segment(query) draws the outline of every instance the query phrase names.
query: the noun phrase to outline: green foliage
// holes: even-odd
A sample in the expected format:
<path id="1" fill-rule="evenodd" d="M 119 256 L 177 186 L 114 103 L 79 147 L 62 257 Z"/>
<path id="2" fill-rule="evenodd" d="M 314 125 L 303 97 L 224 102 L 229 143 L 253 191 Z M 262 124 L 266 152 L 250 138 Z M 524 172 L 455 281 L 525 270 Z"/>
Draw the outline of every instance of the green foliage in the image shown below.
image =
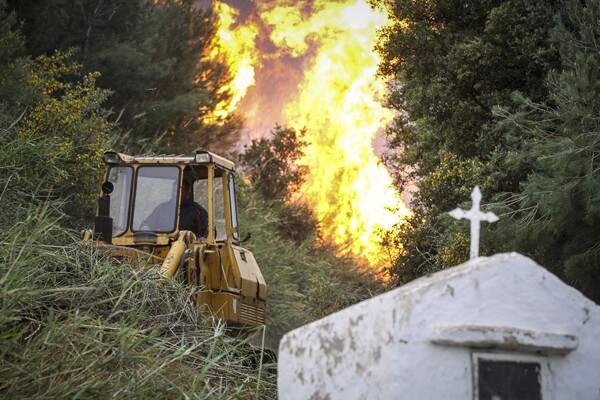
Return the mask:
<path id="1" fill-rule="evenodd" d="M 307 144 L 303 139 L 304 131 L 297 132 L 291 128 L 284 128 L 277 125 L 271 133 L 272 138 L 253 139 L 250 146 L 246 146 L 244 153 L 240 155 L 240 162 L 246 169 L 246 174 L 252 183 L 254 189 L 266 199 L 271 199 L 281 202 L 289 201 L 292 195 L 297 192 L 304 179 L 306 168 L 297 164 L 304 154 L 304 148 Z"/>
<path id="2" fill-rule="evenodd" d="M 196 307 L 189 301 L 191 291 L 175 282 L 156 285 L 157 271 L 143 271 L 124 264 L 114 263 L 80 245 L 70 232 L 59 226 L 62 204 L 60 199 L 38 196 L 39 190 L 55 186 L 54 173 L 61 170 L 62 160 L 51 156 L 62 143 L 52 136 L 38 135 L 32 139 L 20 134 L 18 124 L 0 127 L 0 139 L 5 145 L 0 150 L 0 272 L 0 394 L 6 398 L 94 398 L 115 397 L 140 398 L 276 398 L 275 377 L 257 359 L 255 352 L 242 341 L 233 341 L 224 334 L 224 326 L 215 322 L 201 320 Z M 32 158 L 45 157 L 44 168 L 31 168 Z"/>
<path id="3" fill-rule="evenodd" d="M 485 197 L 493 190 L 495 173 L 492 162 L 485 163 L 471 159 L 464 161 L 459 160 L 457 156 L 452 154 L 444 154 L 440 163 L 432 172 L 419 181 L 419 194 L 412 200 L 413 214 L 406 223 L 394 227 L 387 235 L 387 245 L 393 248 L 401 248 L 402 250 L 390 269 L 393 282 L 399 285 L 421 276 L 453 266 L 468 260 L 469 252 L 469 239 L 468 224 L 462 224 L 451 218 L 446 213 L 460 205 L 467 208 L 471 205 L 466 203 L 475 185 L 479 185 Z M 486 254 L 487 249 L 485 237 L 482 241 L 481 255 Z"/>
<path id="4" fill-rule="evenodd" d="M 492 168 L 489 163 L 485 164 L 480 161 L 473 159 L 462 161 L 453 153 L 442 155 L 439 165 L 429 174 L 422 178 L 419 182 L 419 194 L 413 203 L 415 209 L 428 214 L 437 214 L 438 212 L 452 209 L 469 197 L 474 186 L 479 185 L 481 189 L 485 191 L 489 189 L 493 182 L 492 176 L 490 172 Z"/>
<path id="5" fill-rule="evenodd" d="M 485 198 L 490 198 L 497 193 L 518 188 L 532 167 L 530 163 L 513 164 L 508 161 L 506 150 L 509 145 L 504 135 L 494 128 L 493 107 L 500 104 L 509 105 L 513 103 L 512 94 L 516 89 L 536 100 L 543 100 L 548 95 L 544 80 L 550 70 L 558 66 L 558 57 L 548 38 L 555 11 L 559 9 L 560 1 L 500 0 L 469 2 L 459 1 L 399 0 L 392 3 L 374 0 L 371 4 L 387 8 L 394 23 L 381 31 L 376 49 L 382 57 L 379 73 L 393 82 L 387 102 L 390 107 L 398 111 L 396 119 L 388 131 L 391 150 L 399 152 L 387 155 L 387 162 L 400 172 L 396 179 L 401 190 L 406 183 L 416 183 L 417 189 L 410 204 L 415 212 L 408 225 L 396 227 L 389 235 L 388 242 L 403 245 L 403 250 L 391 270 L 392 278 L 399 284 L 427 273 L 451 266 L 467 258 L 465 231 L 444 214 L 466 200 L 475 185 L 481 186 Z M 482 254 L 486 251 L 484 236 Z"/>
<path id="6" fill-rule="evenodd" d="M 65 199 L 63 208 L 70 216 L 69 223 L 75 224 L 90 220 L 94 210 L 94 200 L 99 173 L 100 154 L 105 150 L 112 125 L 106 121 L 106 113 L 101 106 L 109 92 L 97 88 L 95 84 L 98 74 L 88 74 L 79 79 L 80 66 L 69 61 L 74 51 L 58 52 L 51 56 L 41 56 L 34 60 L 23 57 L 19 30 L 10 25 L 10 18 L 0 18 L 6 25 L 0 38 L 0 50 L 13 58 L 3 61 L 5 67 L 0 75 L 0 132 L 6 146 L 14 146 L 17 152 L 3 154 L 2 174 L 10 177 L 7 196 L 12 196 L 17 189 L 29 194 L 27 201 L 38 203 L 48 197 Z"/>
<path id="7" fill-rule="evenodd" d="M 209 46 L 215 32 L 215 20 L 210 10 L 204 11 L 197 6 L 194 0 L 165 0 L 154 2 L 139 0 L 123 2 L 118 0 L 79 0 L 75 1 L 55 0 L 8 0 L 23 22 L 29 52 L 34 56 L 53 53 L 55 49 L 64 51 L 74 47 L 79 49 L 78 58 L 87 74 L 99 70 L 98 86 L 114 91 L 106 103 L 121 128 L 118 146 L 134 153 L 142 149 L 160 151 L 167 147 L 173 152 L 189 152 L 200 146 L 217 151 L 227 150 L 237 137 L 242 122 L 235 115 L 209 121 L 206 117 L 211 116 L 217 104 L 230 98 L 231 94 L 220 89 L 229 82 L 228 72 L 224 66 L 208 58 Z"/>
<path id="8" fill-rule="evenodd" d="M 0 45 L 0 62 L 5 64 L 10 60 L 18 58 L 24 50 L 24 42 L 21 33 L 18 29 L 15 29 L 17 21 L 16 16 L 14 12 L 7 12 L 6 0 L 0 0 L 0 34 L 2 38 Z"/>
<path id="9" fill-rule="evenodd" d="M 315 271 L 313 275 L 308 277 L 309 285 L 304 301 L 305 306 L 311 321 L 321 318 L 382 293 L 386 288 L 374 275 L 372 271 L 367 268 L 363 269 L 358 268 L 351 259 L 335 257 L 335 249 L 324 245 L 315 249 L 312 255 L 320 260 L 324 261 L 323 265 Z"/>
<path id="10" fill-rule="evenodd" d="M 297 194 L 303 182 L 307 171 L 306 167 L 298 164 L 304 153 L 304 148 L 307 144 L 303 139 L 304 131 L 298 132 L 291 128 L 284 128 L 277 125 L 272 132 L 272 138 L 253 139 L 250 145 L 245 147 L 245 152 L 240 155 L 240 164 L 244 167 L 246 177 L 250 180 L 253 190 L 276 207 L 280 216 L 278 224 L 278 228 L 281 233 L 299 243 L 316 233 L 317 225 L 316 219 L 308 206 L 299 201 L 291 201 Z"/>
<path id="11" fill-rule="evenodd" d="M 390 105 L 404 112 L 391 130 L 393 146 L 406 149 L 405 155 L 390 162 L 413 166 L 412 179 L 418 178 L 418 191 L 413 200 L 415 214 L 408 224 L 391 233 L 390 243 L 403 244 L 403 251 L 390 272 L 395 282 L 401 284 L 417 277 L 455 264 L 466 259 L 468 233 L 464 227 L 444 215 L 466 197 L 475 184 L 481 184 L 485 198 L 497 197 L 496 212 L 504 217 L 490 229 L 484 225 L 481 251 L 519 251 L 530 256 L 597 301 L 600 297 L 600 267 L 598 254 L 600 188 L 598 159 L 599 149 L 600 59 L 598 18 L 600 14 L 598 3 L 573 1 L 561 10 L 557 26 L 551 17 L 559 4 L 522 1 L 480 2 L 462 16 L 457 2 L 397 2 L 393 11 L 397 20 L 396 26 L 383 31 L 378 49 L 384 58 L 380 72 L 403 83 L 390 97 Z M 494 241 L 486 239 L 492 233 Z"/>
<path id="12" fill-rule="evenodd" d="M 422 176 L 438 165 L 440 152 L 452 152 L 461 158 L 486 157 L 496 147 L 498 139 L 488 125 L 492 121 L 491 107 L 509 101 L 512 91 L 518 89 L 527 93 L 535 93 L 537 98 L 545 96 L 543 83 L 548 69 L 555 65 L 555 56 L 547 42 L 548 30 L 552 23 L 554 1 L 532 1 L 526 0 L 465 2 L 457 1 L 421 1 L 403 0 L 394 2 L 389 11 L 395 24 L 381 31 L 379 42 L 376 48 L 382 57 L 379 73 L 402 84 L 394 85 L 389 100 L 390 107 L 403 111 L 397 117 L 392 144 L 403 149 L 403 159 L 406 164 L 417 166 Z"/>
<path id="13" fill-rule="evenodd" d="M 240 216 L 240 227 L 250 233 L 252 238 L 245 246 L 252 251 L 268 285 L 267 320 L 267 346 L 277 350 L 279 340 L 285 333 L 306 323 L 382 292 L 385 288 L 371 274 L 359 271 L 351 260 L 335 257 L 334 249 L 318 244 L 312 236 L 300 242 L 281 234 L 279 228 L 282 217 L 279 210 L 248 187 L 242 186 L 238 189 Z"/>
<path id="14" fill-rule="evenodd" d="M 532 165 L 532 171 L 518 192 L 506 193 L 504 204 L 513 219 L 504 223 L 502 234 L 516 226 L 518 231 L 514 239 L 508 241 L 508 246 L 515 246 L 558 273 L 596 302 L 600 302 L 600 249 L 598 240 L 600 233 L 600 49 L 600 28 L 597 23 L 600 13 L 600 5 L 594 1 L 570 1 L 563 14 L 563 18 L 553 34 L 561 53 L 562 69 L 551 74 L 548 79 L 551 101 L 540 103 L 518 95 L 519 109 L 498 108 L 497 113 L 503 119 L 498 128 L 514 138 L 517 134 L 521 141 L 513 150 L 510 161 L 517 164 L 524 163 Z"/>
<path id="15" fill-rule="evenodd" d="M 92 253 L 83 252 L 76 246 L 55 245 L 68 237 L 54 227 L 54 221 L 41 211 L 35 215 L 31 209 L 30 219 L 18 222 L 13 228 L 3 229 L 0 239 L 4 244 L 0 250 L 0 278 L 2 305 L 0 312 L 0 343 L 3 361 L 0 365 L 0 392 L 8 398 L 56 398 L 125 396 L 129 398 L 179 398 L 184 397 L 207 398 L 237 398 L 241 397 L 273 398 L 275 394 L 275 377 L 255 366 L 255 357 L 242 342 L 233 343 L 224 334 L 223 326 L 199 321 L 196 307 L 189 301 L 190 291 L 174 283 L 160 287 L 156 285 L 157 273 L 140 271 L 126 265 L 114 265 Z"/>
<path id="16" fill-rule="evenodd" d="M 96 88 L 96 81 L 98 74 L 87 74 L 79 81 L 73 82 L 65 79 L 79 72 L 80 66 L 66 63 L 72 52 L 63 53 L 59 52 L 52 56 L 41 56 L 28 64 L 31 71 L 30 84 L 38 89 L 43 95 L 43 99 L 29 110 L 18 124 L 17 135 L 29 140 L 35 141 L 49 136 L 54 144 L 59 143 L 40 163 L 36 157 L 31 159 L 30 169 L 46 169 L 49 156 L 54 159 L 50 164 L 55 165 L 51 180 L 45 180 L 50 185 L 47 195 L 60 196 L 68 199 L 64 211 L 69 215 L 72 224 L 81 226 L 84 222 L 91 220 L 95 210 L 96 183 L 100 180 L 101 171 L 100 166 L 101 155 L 107 150 L 109 134 L 113 126 L 106 120 L 107 114 L 101 107 L 109 92 Z"/>
<path id="17" fill-rule="evenodd" d="M 26 66 L 27 60 L 24 56 L 25 52 L 24 39 L 18 27 L 15 12 L 7 12 L 5 0 L 0 0 L 0 118 L 0 122 L 7 126 L 12 123 L 23 112 L 23 108 L 35 103 L 39 97 L 34 88 L 27 84 L 29 71 Z"/>

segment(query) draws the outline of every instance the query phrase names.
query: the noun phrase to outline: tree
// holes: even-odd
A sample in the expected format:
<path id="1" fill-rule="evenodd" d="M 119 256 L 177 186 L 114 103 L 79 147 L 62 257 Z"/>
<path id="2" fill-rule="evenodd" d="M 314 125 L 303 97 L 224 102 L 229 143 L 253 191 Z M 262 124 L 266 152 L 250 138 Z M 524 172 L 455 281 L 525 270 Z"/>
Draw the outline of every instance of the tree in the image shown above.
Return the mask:
<path id="1" fill-rule="evenodd" d="M 512 218 L 504 221 L 499 233 L 507 238 L 507 247 L 520 250 L 547 266 L 596 302 L 600 302 L 600 65 L 600 2 L 574 0 L 569 2 L 562 13 L 560 23 L 552 32 L 552 37 L 560 51 L 562 68 L 550 74 L 547 82 L 551 98 L 542 104 L 522 95 L 515 95 L 520 107 L 512 109 L 499 107 L 496 112 L 502 119 L 498 129 L 513 138 L 512 156 L 508 160 L 512 164 L 532 164 L 532 171 L 522 185 L 521 190 L 504 194 L 506 208 Z"/>
<path id="2" fill-rule="evenodd" d="M 200 145 L 217 150 L 227 149 L 237 137 L 242 122 L 235 115 L 216 119 L 208 118 L 219 102 L 227 100 L 231 94 L 220 90 L 228 82 L 229 76 L 225 66 L 207 57 L 209 47 L 216 28 L 216 21 L 210 10 L 204 11 L 197 7 L 194 0 L 163 0 L 155 2 L 140 0 L 123 2 L 116 0 L 18 0 L 10 0 L 11 4 L 23 21 L 28 49 L 32 55 L 51 55 L 56 48 L 64 51 L 73 47 L 80 49 L 76 56 L 86 72 L 99 71 L 98 86 L 113 90 L 105 105 L 113 111 L 113 118 L 121 125 L 120 146 L 137 153 L 142 148 L 152 150 L 189 151 Z"/>
<path id="3" fill-rule="evenodd" d="M 8 126 L 15 121 L 23 111 L 23 108 L 35 103 L 39 99 L 39 95 L 27 82 L 29 78 L 29 72 L 26 66 L 27 60 L 25 56 L 25 48 L 24 39 L 18 26 L 15 12 L 7 12 L 6 0 L 0 0 L 0 119 L 4 126 Z"/>
<path id="4" fill-rule="evenodd" d="M 43 95 L 42 100 L 25 113 L 17 131 L 19 136 L 34 141 L 44 138 L 50 138 L 50 143 L 59 144 L 48 156 L 55 159 L 50 163 L 56 167 L 49 181 L 48 195 L 67 199 L 64 209 L 71 224 L 80 226 L 91 221 L 97 204 L 95 200 L 102 171 L 100 165 L 103 153 L 108 150 L 108 139 L 113 125 L 107 120 L 108 112 L 101 107 L 108 95 L 108 91 L 97 88 L 95 83 L 100 73 L 87 73 L 80 80 L 74 81 L 71 75 L 78 75 L 81 66 L 68 61 L 73 52 L 62 53 L 58 52 L 51 57 L 41 56 L 27 64 L 31 71 L 30 81 Z M 31 169 L 46 169 L 48 160 L 32 160 Z"/>
<path id="5" fill-rule="evenodd" d="M 547 72 L 557 65 L 557 56 L 548 39 L 548 31 L 553 25 L 553 17 L 558 1 L 502 0 L 468 1 L 450 0 L 398 0 L 393 2 L 371 0 L 373 6 L 386 7 L 394 24 L 382 29 L 376 48 L 382 59 L 378 73 L 391 81 L 387 105 L 397 111 L 397 117 L 388 130 L 389 144 L 392 151 L 387 157 L 387 163 L 398 168 L 397 182 L 401 190 L 406 183 L 416 183 L 417 189 L 411 205 L 416 214 L 408 226 L 390 233 L 403 245 L 403 252 L 392 268 L 392 275 L 413 277 L 450 266 L 467 258 L 468 252 L 459 257 L 458 251 L 463 247 L 464 237 L 442 215 L 465 200 L 475 184 L 484 185 L 483 192 L 486 199 L 496 193 L 515 188 L 527 175 L 527 170 L 506 168 L 505 158 L 497 156 L 508 146 L 504 138 L 494 127 L 493 107 L 498 104 L 511 104 L 511 93 L 517 89 L 537 100 L 544 100 L 547 92 L 544 83 Z M 457 179 L 459 171 L 474 176 Z M 398 282 L 405 282 L 406 278 L 398 278 Z"/>
<path id="6" fill-rule="evenodd" d="M 13 204 L 26 203 L 35 207 L 53 199 L 52 205 L 60 204 L 56 200 L 62 200 L 62 212 L 69 213 L 71 225 L 81 227 L 82 221 L 90 222 L 96 206 L 97 184 L 100 179 L 101 154 L 106 150 L 110 130 L 114 127 L 106 120 L 107 112 L 101 107 L 109 92 L 97 88 L 95 84 L 98 74 L 92 73 L 80 76 L 81 66 L 72 61 L 73 51 L 57 53 L 51 56 L 41 56 L 33 60 L 25 56 L 23 39 L 13 13 L 6 12 L 4 1 L 0 0 L 0 54 L 6 55 L 0 61 L 0 132 L 3 144 L 11 149 L 2 153 L 0 177 L 4 183 L 3 200 Z M 18 210 L 14 209 L 2 214 L 2 218 L 15 218 Z"/>
<path id="7" fill-rule="evenodd" d="M 263 138 L 252 140 L 250 146 L 245 146 L 245 152 L 240 155 L 240 163 L 244 167 L 246 175 L 250 181 L 254 191 L 279 209 L 281 216 L 279 223 L 279 228 L 286 236 L 300 242 L 316 232 L 317 221 L 308 206 L 299 201 L 293 201 L 304 181 L 304 177 L 307 171 L 305 166 L 298 164 L 304 154 L 303 149 L 307 143 L 303 140 L 304 130 L 298 132 L 291 128 L 284 128 L 277 125 L 271 133 L 273 138 Z"/>
<path id="8" fill-rule="evenodd" d="M 296 164 L 304 154 L 303 149 L 307 144 L 303 139 L 304 131 L 298 132 L 291 128 L 285 128 L 277 125 L 271 133 L 272 138 L 261 138 L 252 140 L 250 146 L 246 146 L 244 153 L 240 155 L 240 161 L 247 168 L 246 173 L 256 190 L 265 198 L 281 202 L 289 201 L 292 196 L 303 182 L 306 171 L 306 167 Z"/>
<path id="9" fill-rule="evenodd" d="M 389 247 L 402 249 L 399 256 L 389 270 L 395 285 L 404 284 L 415 278 L 467 261 L 469 252 L 469 237 L 468 224 L 457 224 L 446 212 L 467 201 L 474 186 L 479 185 L 484 194 L 488 194 L 493 186 L 492 165 L 471 159 L 462 162 L 455 154 L 449 153 L 444 155 L 437 168 L 419 181 L 419 196 L 415 197 L 411 203 L 413 213 L 405 223 L 400 224 L 387 234 L 386 240 Z M 482 255 L 487 250 L 482 245 Z"/>
<path id="10" fill-rule="evenodd" d="M 490 125 L 492 118 L 491 109 L 494 105 L 506 103 L 513 91 L 518 89 L 539 99 L 545 96 L 543 83 L 547 72 L 555 63 L 555 56 L 550 48 L 547 38 L 548 29 L 552 24 L 554 1 L 511 0 L 507 1 L 425 1 L 399 0 L 388 10 L 395 24 L 382 30 L 376 48 L 382 57 L 380 74 L 399 83 L 392 88 L 388 103 L 393 108 L 401 111 L 392 130 L 392 145 L 402 147 L 404 163 L 418 167 L 418 173 L 422 176 L 436 167 L 443 152 L 451 152 L 463 159 L 489 156 L 499 142 Z"/>

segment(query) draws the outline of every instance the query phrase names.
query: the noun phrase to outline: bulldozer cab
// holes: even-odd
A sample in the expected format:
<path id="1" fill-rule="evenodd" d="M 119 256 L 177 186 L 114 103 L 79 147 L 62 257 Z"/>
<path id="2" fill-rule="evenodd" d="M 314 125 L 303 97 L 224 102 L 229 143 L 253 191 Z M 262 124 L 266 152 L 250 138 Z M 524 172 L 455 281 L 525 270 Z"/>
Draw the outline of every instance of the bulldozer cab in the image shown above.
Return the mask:
<path id="1" fill-rule="evenodd" d="M 185 218 L 180 212 L 187 204 L 186 193 L 193 193 L 192 201 L 208 212 L 208 226 L 201 226 L 201 231 L 194 226 L 195 234 L 212 243 L 229 239 L 235 242 L 239 242 L 233 165 L 220 165 L 215 162 L 198 165 L 193 158 L 173 157 L 173 163 L 153 163 L 155 157 L 138 158 L 108 153 L 105 157 L 107 168 L 106 181 L 113 187 L 110 197 L 110 209 L 109 214 L 112 219 L 112 228 L 110 233 L 115 243 L 128 244 L 135 239 L 138 233 L 154 232 L 159 237 L 167 237 L 177 231 Z M 137 163 L 127 160 L 133 158 Z"/>
<path id="2" fill-rule="evenodd" d="M 217 316 L 232 326 L 253 327 L 265 323 L 266 284 L 252 253 L 240 246 L 235 183 L 234 164 L 227 159 L 206 151 L 198 151 L 192 156 L 132 156 L 111 152 L 104 154 L 106 171 L 93 232 L 88 231 L 84 238 L 115 258 L 125 258 L 140 265 L 160 265 L 160 274 L 167 278 L 180 279 L 198 289 L 194 294 L 194 300 L 203 311 Z"/>

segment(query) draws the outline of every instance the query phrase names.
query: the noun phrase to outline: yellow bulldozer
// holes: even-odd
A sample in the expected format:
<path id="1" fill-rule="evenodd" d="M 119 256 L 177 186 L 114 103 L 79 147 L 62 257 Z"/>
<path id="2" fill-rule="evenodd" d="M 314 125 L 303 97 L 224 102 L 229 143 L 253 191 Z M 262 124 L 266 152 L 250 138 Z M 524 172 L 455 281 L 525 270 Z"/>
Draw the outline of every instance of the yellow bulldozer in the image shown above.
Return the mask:
<path id="1" fill-rule="evenodd" d="M 265 324 L 265 311 L 267 296 L 266 283 L 252 253 L 241 247 L 235 187 L 233 162 L 210 152 L 198 150 L 193 156 L 134 156 L 108 151 L 103 157 L 106 169 L 93 230 L 84 231 L 84 242 L 116 258 L 144 265 L 159 265 L 160 274 L 166 278 L 180 279 L 199 290 L 194 291 L 193 299 L 199 308 L 221 319 L 231 328 L 250 328 Z"/>

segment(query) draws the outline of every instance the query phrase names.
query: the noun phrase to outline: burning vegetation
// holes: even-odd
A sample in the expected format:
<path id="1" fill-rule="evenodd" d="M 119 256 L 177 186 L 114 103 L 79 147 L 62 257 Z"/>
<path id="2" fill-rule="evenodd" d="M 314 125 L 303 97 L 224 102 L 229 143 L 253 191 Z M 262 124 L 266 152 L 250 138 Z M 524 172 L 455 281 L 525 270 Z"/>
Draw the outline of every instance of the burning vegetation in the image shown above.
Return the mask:
<path id="1" fill-rule="evenodd" d="M 266 135 L 276 123 L 304 132 L 306 144 L 303 157 L 297 162 L 308 170 L 303 184 L 295 194 L 296 198 L 307 203 L 317 215 L 323 237 L 338 246 L 341 254 L 351 256 L 378 269 L 393 261 L 393 257 L 384 253 L 380 246 L 382 233 L 401 221 L 410 213 L 394 186 L 389 173 L 375 152 L 374 142 L 394 115 L 381 105 L 385 90 L 385 83 L 375 77 L 379 59 L 373 50 L 378 30 L 388 23 L 385 13 L 372 10 L 364 0 L 339 2 L 315 1 L 300 7 L 287 1 L 269 2 L 215 2 L 215 10 L 219 13 L 220 24 L 213 56 L 226 59 L 231 68 L 233 79 L 227 90 L 233 91 L 233 101 L 220 107 L 221 112 L 229 112 L 239 100 L 238 110 L 246 117 L 248 137 L 256 138 Z"/>

